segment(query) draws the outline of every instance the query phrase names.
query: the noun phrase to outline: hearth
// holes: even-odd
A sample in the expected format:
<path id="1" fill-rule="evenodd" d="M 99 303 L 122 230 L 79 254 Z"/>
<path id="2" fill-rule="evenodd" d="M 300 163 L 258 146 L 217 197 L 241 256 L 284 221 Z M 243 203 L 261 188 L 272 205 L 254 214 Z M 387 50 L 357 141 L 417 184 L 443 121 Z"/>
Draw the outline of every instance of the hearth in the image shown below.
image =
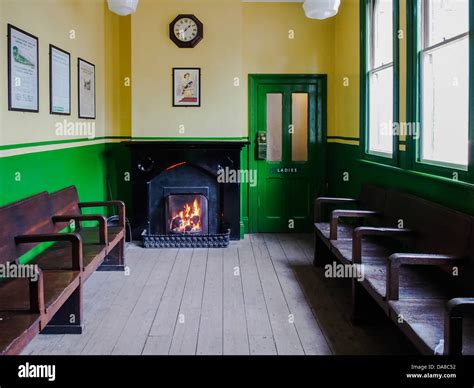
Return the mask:
<path id="1" fill-rule="evenodd" d="M 224 168 L 240 170 L 240 152 L 245 142 L 228 142 L 206 141 L 195 142 L 181 141 L 161 141 L 157 142 L 127 142 L 132 151 L 133 172 L 132 176 L 133 188 L 132 217 L 133 235 L 135 239 L 142 239 L 144 247 L 227 247 L 230 239 L 240 239 L 240 188 L 238 183 L 219 183 L 217 177 L 219 171 Z"/>

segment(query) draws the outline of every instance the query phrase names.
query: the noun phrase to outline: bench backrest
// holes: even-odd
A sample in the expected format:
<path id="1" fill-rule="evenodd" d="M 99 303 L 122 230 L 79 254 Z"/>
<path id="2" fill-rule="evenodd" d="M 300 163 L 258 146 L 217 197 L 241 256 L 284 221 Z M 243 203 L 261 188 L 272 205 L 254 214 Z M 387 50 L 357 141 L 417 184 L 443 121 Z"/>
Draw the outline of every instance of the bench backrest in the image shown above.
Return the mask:
<path id="1" fill-rule="evenodd" d="M 54 228 L 51 218 L 51 211 L 48 193 L 43 192 L 0 208 L 0 264 L 4 264 L 7 262 L 13 262 L 25 253 L 39 244 L 23 244 L 17 245 L 15 242 L 15 237 L 20 235 L 49 233 L 53 232 Z"/>
<path id="2" fill-rule="evenodd" d="M 461 297 L 468 296 L 474 296 L 474 217 L 473 219 L 471 227 L 471 232 L 469 238 L 469 250 L 468 254 L 469 260 L 465 265 L 459 267 L 459 280 L 462 286 L 466 292 L 464 295 L 457 295 Z"/>
<path id="3" fill-rule="evenodd" d="M 360 207 L 366 210 L 383 211 L 385 207 L 386 198 L 386 194 L 387 190 L 385 188 L 367 183 L 362 186 L 360 197 Z"/>
<path id="4" fill-rule="evenodd" d="M 385 211 L 385 215 L 390 226 L 407 228 L 415 230 L 416 234 L 412 240 L 412 247 L 417 252 L 466 255 L 469 250 L 469 239 L 471 231 L 472 221 L 472 217 L 435 203 L 407 193 L 400 192 L 390 189 L 387 193 L 387 199 Z"/>
<path id="5" fill-rule="evenodd" d="M 394 227 L 400 226 L 398 222 L 403 221 L 403 227 L 415 230 L 414 238 L 404 239 L 407 244 L 407 250 L 414 253 L 448 254 L 468 257 L 468 261 L 464 264 L 457 267 L 459 272 L 458 276 L 452 276 L 452 267 L 445 267 L 446 277 L 442 277 L 450 284 L 440 284 L 440 287 L 453 285 L 467 293 L 457 296 L 469 296 L 474 294 L 474 218 L 471 216 L 410 194 L 390 189 L 387 193 L 387 200 L 385 212 L 386 221 Z"/>
<path id="6" fill-rule="evenodd" d="M 78 204 L 79 203 L 79 199 L 76 187 L 74 186 L 70 186 L 58 191 L 49 194 L 49 198 L 51 206 L 52 214 L 57 215 L 74 215 L 81 214 Z M 63 229 L 68 223 L 56 223 L 55 228 L 56 232 Z"/>

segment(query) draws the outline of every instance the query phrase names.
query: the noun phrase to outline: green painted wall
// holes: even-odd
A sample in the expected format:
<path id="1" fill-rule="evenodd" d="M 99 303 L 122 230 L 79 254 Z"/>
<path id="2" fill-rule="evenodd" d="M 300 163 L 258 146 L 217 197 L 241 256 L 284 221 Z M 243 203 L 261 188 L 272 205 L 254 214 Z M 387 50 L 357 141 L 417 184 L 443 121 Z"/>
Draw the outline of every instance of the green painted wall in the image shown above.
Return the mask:
<path id="1" fill-rule="evenodd" d="M 403 190 L 463 212 L 474 214 L 474 185 L 468 184 L 434 176 L 368 162 L 359 160 L 360 150 L 358 146 L 335 143 L 328 143 L 328 194 L 338 196 L 357 196 L 363 183 L 367 182 Z M 345 172 L 349 173 L 349 180 L 345 182 L 344 177 Z"/>
<path id="2" fill-rule="evenodd" d="M 65 149 L 19 155 L 15 156 L 0 158 L 0 206 L 7 204 L 43 191 L 55 191 L 71 185 L 77 185 L 81 201 L 106 199 L 106 165 L 104 159 L 105 144 L 84 146 Z"/>

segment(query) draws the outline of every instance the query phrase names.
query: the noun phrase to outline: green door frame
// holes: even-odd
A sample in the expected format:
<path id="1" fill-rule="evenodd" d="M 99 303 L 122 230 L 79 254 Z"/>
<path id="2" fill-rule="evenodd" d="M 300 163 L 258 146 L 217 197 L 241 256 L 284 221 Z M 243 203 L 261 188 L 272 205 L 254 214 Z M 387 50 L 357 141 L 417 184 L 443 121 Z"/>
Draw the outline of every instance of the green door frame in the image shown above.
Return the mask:
<path id="1" fill-rule="evenodd" d="M 258 127 L 257 106 L 258 86 L 266 84 L 296 85 L 300 84 L 315 85 L 317 89 L 316 107 L 317 111 L 316 127 L 317 129 L 315 134 L 310 134 L 310 136 L 315 136 L 316 152 L 316 165 L 321 167 L 321 181 L 323 186 L 326 181 L 326 158 L 325 149 L 327 130 L 327 75 L 323 74 L 249 74 L 248 84 L 249 102 L 248 114 L 249 124 L 249 139 L 248 166 L 251 171 L 255 171 L 257 168 L 255 157 L 256 153 L 256 140 Z M 257 186 L 253 187 L 249 186 L 249 233 L 258 232 L 258 191 Z M 318 190 L 321 191 L 322 187 Z"/>

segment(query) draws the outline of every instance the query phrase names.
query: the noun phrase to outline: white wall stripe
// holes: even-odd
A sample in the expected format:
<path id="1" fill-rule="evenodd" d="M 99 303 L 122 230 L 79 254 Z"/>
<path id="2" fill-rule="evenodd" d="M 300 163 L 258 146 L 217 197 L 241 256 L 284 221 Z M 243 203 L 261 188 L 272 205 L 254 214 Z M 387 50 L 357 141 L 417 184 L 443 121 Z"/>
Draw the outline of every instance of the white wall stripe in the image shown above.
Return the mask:
<path id="1" fill-rule="evenodd" d="M 53 144 L 30 147 L 18 148 L 6 150 L 0 150 L 0 158 L 4 158 L 9 157 L 43 152 L 59 150 L 79 147 L 90 146 L 101 144 L 111 143 L 115 143 L 123 141 L 123 139 L 101 139 L 99 140 L 85 141 L 68 143 L 58 144 Z"/>

